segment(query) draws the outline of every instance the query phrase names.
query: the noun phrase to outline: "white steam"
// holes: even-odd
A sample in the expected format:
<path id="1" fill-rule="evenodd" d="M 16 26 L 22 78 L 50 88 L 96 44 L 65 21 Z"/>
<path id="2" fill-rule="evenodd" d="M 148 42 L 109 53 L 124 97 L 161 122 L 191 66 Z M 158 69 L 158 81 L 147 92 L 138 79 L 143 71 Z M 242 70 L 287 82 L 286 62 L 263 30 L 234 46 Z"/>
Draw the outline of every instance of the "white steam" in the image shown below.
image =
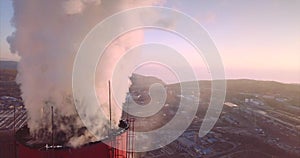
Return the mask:
<path id="1" fill-rule="evenodd" d="M 31 134 L 35 136 L 40 134 L 41 129 L 47 131 L 51 131 L 51 126 L 50 107 L 53 106 L 55 113 L 55 129 L 66 133 L 67 140 L 71 146 L 78 146 L 94 139 L 86 132 L 80 136 L 74 132 L 74 128 L 81 129 L 83 126 L 77 115 L 72 96 L 72 87 L 71 82 L 73 63 L 75 55 L 81 42 L 85 36 L 95 25 L 108 16 L 124 9 L 149 5 L 156 5 L 160 3 L 160 0 L 149 0 L 145 1 L 137 0 L 66 0 L 13 0 L 14 16 L 11 22 L 17 30 L 6 40 L 10 43 L 11 51 L 20 55 L 21 59 L 19 63 L 17 81 L 21 86 L 22 96 L 30 119 L 28 123 Z M 113 66 L 118 58 L 133 46 L 143 41 L 143 31 L 136 31 L 127 34 L 114 41 L 103 57 L 103 62 L 99 65 L 98 70 L 96 87 L 98 95 L 104 108 L 104 112 L 108 113 L 107 105 L 108 99 L 107 82 L 111 77 Z M 108 121 L 106 117 L 97 115 L 98 113 L 87 108 L 88 105 L 84 105 L 84 101 L 79 101 L 82 105 L 82 109 L 86 110 L 86 114 L 92 121 L 99 122 L 94 129 L 106 136 L 106 128 Z M 121 116 L 121 110 L 117 108 L 113 104 L 113 125 L 116 126 Z"/>

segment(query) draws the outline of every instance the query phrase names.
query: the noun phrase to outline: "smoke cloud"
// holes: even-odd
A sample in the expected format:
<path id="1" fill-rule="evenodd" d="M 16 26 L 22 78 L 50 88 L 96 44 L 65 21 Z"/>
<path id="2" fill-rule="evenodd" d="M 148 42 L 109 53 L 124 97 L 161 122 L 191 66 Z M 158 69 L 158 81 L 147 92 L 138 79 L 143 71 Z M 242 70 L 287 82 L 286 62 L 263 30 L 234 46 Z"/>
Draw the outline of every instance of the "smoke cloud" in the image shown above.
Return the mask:
<path id="1" fill-rule="evenodd" d="M 108 16 L 125 9 L 150 5 L 159 5 L 163 2 L 159 0 L 149 0 L 145 1 L 135 0 L 117 0 L 113 1 L 109 0 L 53 0 L 49 1 L 43 0 L 13 0 L 14 13 L 12 24 L 17 30 L 11 35 L 7 39 L 10 45 L 11 52 L 19 54 L 21 58 L 19 62 L 17 81 L 21 86 L 22 95 L 29 117 L 28 125 L 32 136 L 39 138 L 48 137 L 51 130 L 51 114 L 50 107 L 54 106 L 54 132 L 63 139 L 71 146 L 78 146 L 96 139 L 90 133 L 84 130 L 84 126 L 77 114 L 72 96 L 72 71 L 74 58 L 81 42 L 85 36 L 95 25 Z M 133 46 L 143 41 L 143 30 L 128 33 L 115 40 L 107 50 L 97 70 L 96 89 L 105 113 L 108 113 L 108 90 L 107 81 L 111 78 L 113 66 L 115 65 L 118 58 Z M 97 122 L 93 130 L 106 136 L 108 122 L 107 116 L 100 116 L 94 111 L 84 104 L 84 100 L 80 100 L 81 110 L 85 110 L 86 114 L 92 121 Z M 121 110 L 117 106 L 113 104 L 113 124 L 115 128 L 121 116 Z M 132 19 L 124 19 L 124 25 Z"/>

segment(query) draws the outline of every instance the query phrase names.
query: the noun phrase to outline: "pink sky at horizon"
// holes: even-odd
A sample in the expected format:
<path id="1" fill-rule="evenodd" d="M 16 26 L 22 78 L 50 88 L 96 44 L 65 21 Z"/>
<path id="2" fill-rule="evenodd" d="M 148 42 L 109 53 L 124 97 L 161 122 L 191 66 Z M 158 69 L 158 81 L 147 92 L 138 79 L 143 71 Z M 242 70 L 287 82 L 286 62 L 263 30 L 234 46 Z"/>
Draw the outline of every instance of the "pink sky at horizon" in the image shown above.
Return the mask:
<path id="1" fill-rule="evenodd" d="M 165 5 L 166 7 L 175 8 L 193 17 L 207 30 L 214 42 L 222 58 L 227 79 L 237 79 L 242 78 L 262 80 L 270 80 L 288 83 L 300 83 L 300 1 L 294 0 L 288 0 L 284 1 L 274 0 L 258 1 L 260 0 L 246 1 L 241 1 L 235 0 L 231 1 L 223 0 L 202 1 L 192 0 L 188 4 L 178 0 L 167 0 Z M 154 31 L 147 31 L 145 42 L 161 42 L 177 48 L 191 63 L 197 72 L 200 78 L 209 78 L 209 74 L 202 58 L 194 54 L 192 50 L 185 41 L 176 36 L 165 33 Z M 5 0 L 1 2 L 1 7 L 0 11 L 1 15 L 0 40 L 1 51 L 0 60 L 18 60 L 18 56 L 9 53 L 9 47 L 6 41 L 6 37 L 11 34 L 14 29 L 9 22 L 13 14 L 13 10 L 11 6 L 11 1 Z M 147 70 L 149 74 L 155 74 L 154 72 L 158 72 L 156 67 L 156 71 Z M 162 74 L 156 73 L 157 76 Z"/>

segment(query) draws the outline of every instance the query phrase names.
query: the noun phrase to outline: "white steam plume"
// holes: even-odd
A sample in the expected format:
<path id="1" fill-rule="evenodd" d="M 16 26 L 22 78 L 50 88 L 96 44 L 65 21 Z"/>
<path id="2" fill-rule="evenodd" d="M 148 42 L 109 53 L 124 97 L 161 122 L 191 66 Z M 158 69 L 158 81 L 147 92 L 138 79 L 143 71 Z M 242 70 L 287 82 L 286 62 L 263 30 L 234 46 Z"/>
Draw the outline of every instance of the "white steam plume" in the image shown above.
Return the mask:
<path id="1" fill-rule="evenodd" d="M 13 0 L 14 14 L 12 22 L 16 30 L 7 40 L 10 44 L 11 50 L 13 53 L 17 52 L 21 58 L 19 62 L 17 82 L 21 84 L 22 97 L 29 115 L 30 119 L 28 123 L 32 135 L 39 135 L 40 130 L 50 131 L 50 106 L 54 106 L 55 112 L 55 127 L 57 131 L 61 131 L 67 133 L 67 140 L 71 145 L 77 146 L 93 139 L 89 136 L 77 138 L 74 135 L 74 127 L 80 129 L 83 125 L 77 115 L 73 101 L 72 94 L 71 80 L 73 63 L 75 55 L 83 38 L 95 25 L 106 17 L 121 10 L 136 7 L 161 4 L 160 0 L 149 0 L 145 1 L 135 0 L 66 0 L 26 0 Z M 103 72 L 96 77 L 101 78 L 96 82 L 98 95 L 102 101 L 102 106 L 107 106 L 107 82 L 111 77 L 113 65 L 118 57 L 126 52 L 128 48 L 142 41 L 143 35 L 143 31 L 137 31 L 129 33 L 118 39 L 113 43 L 106 53 L 105 62 L 101 65 L 107 70 L 97 69 Z M 88 116 L 95 121 L 100 122 L 100 126 L 94 127 L 97 132 L 105 134 L 105 128 L 107 124 L 107 119 L 90 110 L 86 110 L 87 105 L 83 103 L 81 108 L 85 109 Z M 121 112 L 113 105 L 113 113 L 114 125 L 116 126 L 121 116 Z"/>

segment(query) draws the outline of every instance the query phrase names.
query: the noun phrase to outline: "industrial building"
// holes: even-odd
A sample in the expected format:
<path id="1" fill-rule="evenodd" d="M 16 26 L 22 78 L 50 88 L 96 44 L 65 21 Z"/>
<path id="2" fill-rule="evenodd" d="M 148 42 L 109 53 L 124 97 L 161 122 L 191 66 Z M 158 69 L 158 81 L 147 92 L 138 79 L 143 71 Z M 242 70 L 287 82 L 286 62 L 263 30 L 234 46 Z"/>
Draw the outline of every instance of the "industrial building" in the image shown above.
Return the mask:
<path id="1" fill-rule="evenodd" d="M 108 133 L 102 140 L 92 141 L 78 147 L 72 147 L 66 144 L 68 142 L 54 141 L 55 140 L 59 140 L 59 133 L 55 133 L 53 129 L 51 131 L 52 136 L 46 141 L 34 137 L 30 134 L 30 130 L 27 124 L 28 117 L 26 109 L 18 104 L 18 99 L 12 103 L 7 101 L 11 99 L 7 97 L 3 100 L 2 98 L 3 104 L 13 106 L 12 108 L 0 109 L 0 158 L 81 158 L 85 157 L 118 158 L 134 158 L 134 118 L 124 117 L 124 120 L 119 121 L 118 129 L 107 129 Z M 83 130 L 88 131 L 87 127 L 82 129 L 73 129 L 76 130 Z M 52 129 L 53 127 L 53 120 L 52 122 Z M 53 113 L 53 107 L 52 109 L 52 115 Z M 51 118 L 53 119 L 53 114 Z"/>
<path id="2" fill-rule="evenodd" d="M 126 121 L 120 120 L 119 129 L 115 130 L 111 135 L 106 137 L 102 140 L 88 143 L 77 148 L 74 148 L 60 144 L 53 144 L 41 143 L 35 140 L 31 137 L 29 133 L 29 129 L 26 125 L 27 117 L 25 110 L 19 110 L 15 112 L 12 110 L 0 110 L 0 134 L 2 139 L 0 141 L 0 157 L 3 158 L 79 158 L 86 157 L 121 158 L 130 158 L 134 157 L 133 152 L 133 137 L 134 119 L 130 119 Z M 124 151 L 118 149 L 126 149 Z"/>

